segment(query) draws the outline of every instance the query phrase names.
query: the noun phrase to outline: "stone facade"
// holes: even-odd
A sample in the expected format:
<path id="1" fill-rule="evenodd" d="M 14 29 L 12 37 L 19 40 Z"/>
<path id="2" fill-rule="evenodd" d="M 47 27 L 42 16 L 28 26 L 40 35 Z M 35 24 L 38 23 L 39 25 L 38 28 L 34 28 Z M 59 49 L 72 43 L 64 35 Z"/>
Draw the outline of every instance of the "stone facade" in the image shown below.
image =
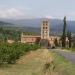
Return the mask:
<path id="1" fill-rule="evenodd" d="M 48 21 L 43 21 L 42 25 L 41 26 L 41 39 L 49 39 L 49 25 Z"/>
<path id="2" fill-rule="evenodd" d="M 50 43 L 51 47 L 56 45 L 55 44 L 54 42 L 56 38 L 59 45 L 60 43 L 60 37 L 56 36 L 50 36 L 49 39 L 49 45 Z"/>
<path id="3" fill-rule="evenodd" d="M 40 40 L 41 39 L 40 36 L 36 36 L 28 35 L 24 35 L 22 32 L 21 39 L 21 43 L 27 43 L 31 44 L 38 43 Z"/>

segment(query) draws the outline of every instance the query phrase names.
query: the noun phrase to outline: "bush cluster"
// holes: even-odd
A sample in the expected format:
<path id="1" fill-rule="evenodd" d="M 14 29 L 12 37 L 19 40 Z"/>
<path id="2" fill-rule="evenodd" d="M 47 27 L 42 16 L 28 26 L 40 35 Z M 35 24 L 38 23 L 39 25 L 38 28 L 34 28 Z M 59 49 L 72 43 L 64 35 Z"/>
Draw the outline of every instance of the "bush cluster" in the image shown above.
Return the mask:
<path id="1" fill-rule="evenodd" d="M 36 49 L 40 48 L 40 46 L 36 44 L 32 45 L 28 44 L 17 43 L 11 44 L 4 43 L 0 44 L 0 64 L 12 64 L 16 63 L 17 58 L 18 59 L 26 53 L 32 50 L 36 50 Z"/>

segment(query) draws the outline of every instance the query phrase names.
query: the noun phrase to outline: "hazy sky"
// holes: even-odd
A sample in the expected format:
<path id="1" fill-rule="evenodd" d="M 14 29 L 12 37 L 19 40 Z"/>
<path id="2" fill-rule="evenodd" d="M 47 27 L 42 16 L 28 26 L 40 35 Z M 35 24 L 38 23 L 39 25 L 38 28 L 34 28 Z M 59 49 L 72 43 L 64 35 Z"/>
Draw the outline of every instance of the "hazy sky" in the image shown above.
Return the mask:
<path id="1" fill-rule="evenodd" d="M 75 20 L 75 0 L 0 0 L 0 18 L 8 18 L 15 19 L 30 18 L 43 18 L 41 17 L 45 18 L 43 17 L 52 18 L 60 18 L 61 19 L 65 16 L 67 16 L 67 19 L 74 20 Z"/>

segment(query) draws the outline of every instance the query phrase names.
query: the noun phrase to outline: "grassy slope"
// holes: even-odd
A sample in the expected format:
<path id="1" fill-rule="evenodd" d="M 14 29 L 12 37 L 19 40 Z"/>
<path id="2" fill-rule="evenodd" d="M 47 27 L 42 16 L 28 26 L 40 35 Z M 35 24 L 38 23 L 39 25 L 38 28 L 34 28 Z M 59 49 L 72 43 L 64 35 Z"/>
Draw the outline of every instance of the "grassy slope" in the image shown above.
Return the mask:
<path id="1" fill-rule="evenodd" d="M 17 61 L 17 64 L 11 66 L 10 64 L 8 67 L 0 68 L 0 74 L 3 75 L 45 75 L 44 72 L 44 70 L 43 70 L 45 66 L 46 63 L 51 63 L 52 62 L 51 66 L 53 65 L 55 67 L 53 71 L 52 67 L 51 67 L 50 71 L 52 72 L 50 74 L 47 70 L 48 74 L 46 75 L 75 75 L 75 71 L 74 73 L 75 69 L 75 65 L 73 65 L 67 61 L 61 56 L 60 56 L 53 52 L 49 52 L 49 51 L 45 49 L 41 49 L 41 51 L 39 48 L 39 50 L 32 52 L 31 52 L 26 55 L 22 57 L 20 57 L 22 58 Z"/>
<path id="2" fill-rule="evenodd" d="M 54 63 L 56 67 L 55 70 L 56 71 L 58 72 L 58 75 L 75 75 L 75 64 L 73 64 L 65 59 L 64 57 L 59 55 L 56 53 L 52 52 L 54 55 Z"/>

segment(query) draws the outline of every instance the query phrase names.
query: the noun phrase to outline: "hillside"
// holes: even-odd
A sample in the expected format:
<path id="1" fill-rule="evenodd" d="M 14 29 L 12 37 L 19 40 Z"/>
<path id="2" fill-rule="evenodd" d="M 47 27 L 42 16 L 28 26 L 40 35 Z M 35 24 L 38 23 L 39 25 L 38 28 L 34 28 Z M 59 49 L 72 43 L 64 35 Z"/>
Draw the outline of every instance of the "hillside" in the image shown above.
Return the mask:
<path id="1" fill-rule="evenodd" d="M 0 27 L 3 27 L 12 26 L 10 27 L 15 26 L 15 24 L 3 21 L 0 21 Z"/>
<path id="2" fill-rule="evenodd" d="M 9 23 L 12 23 L 19 27 L 26 27 L 39 28 L 41 26 L 42 22 L 45 18 L 37 18 L 33 19 L 28 19 L 14 20 L 10 20 L 6 19 L 8 20 L 2 20 Z M 53 32 L 62 32 L 63 22 L 63 20 L 57 19 L 48 19 L 50 26 L 50 30 Z M 75 32 L 75 28 L 74 30 L 75 26 L 75 21 L 67 21 L 67 29 L 71 30 L 74 34 Z"/>
<path id="3" fill-rule="evenodd" d="M 16 27 L 24 31 L 31 32 L 33 32 L 40 33 L 40 29 L 42 22 L 44 19 L 45 18 L 40 18 L 36 19 L 29 19 L 15 20 L 7 20 L 9 19 L 3 20 L 4 24 L 3 25 L 9 26 Z M 62 32 L 63 24 L 63 20 L 57 19 L 48 19 L 50 27 L 51 34 L 52 33 L 56 33 L 54 34 L 58 33 L 57 34 Z M 72 33 L 75 33 L 75 21 L 67 21 L 67 31 L 68 29 L 71 30 Z"/>

